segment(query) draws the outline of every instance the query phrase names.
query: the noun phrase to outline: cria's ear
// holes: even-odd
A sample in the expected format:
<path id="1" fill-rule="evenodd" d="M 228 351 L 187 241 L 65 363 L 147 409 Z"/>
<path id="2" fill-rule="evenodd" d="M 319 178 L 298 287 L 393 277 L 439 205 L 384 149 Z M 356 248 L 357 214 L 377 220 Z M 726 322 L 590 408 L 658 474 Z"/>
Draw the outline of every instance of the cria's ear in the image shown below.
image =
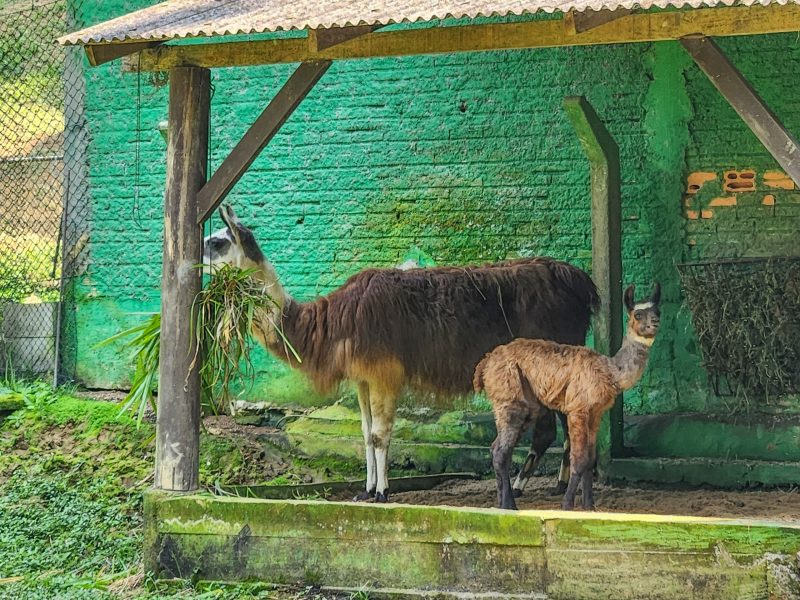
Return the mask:
<path id="1" fill-rule="evenodd" d="M 653 291 L 651 295 L 650 300 L 654 305 L 658 305 L 660 301 L 661 293 L 661 288 L 659 282 L 655 282 L 654 285 Z"/>
<path id="2" fill-rule="evenodd" d="M 625 290 L 623 298 L 625 306 L 628 312 L 634 311 L 635 302 L 634 297 L 635 287 L 633 283 Z"/>

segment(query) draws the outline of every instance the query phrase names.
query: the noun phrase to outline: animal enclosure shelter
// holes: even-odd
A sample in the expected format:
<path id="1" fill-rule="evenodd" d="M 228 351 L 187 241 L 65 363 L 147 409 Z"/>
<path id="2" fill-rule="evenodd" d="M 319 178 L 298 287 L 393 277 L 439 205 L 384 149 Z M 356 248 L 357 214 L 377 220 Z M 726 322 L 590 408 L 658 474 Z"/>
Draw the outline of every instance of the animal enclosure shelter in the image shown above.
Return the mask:
<path id="1" fill-rule="evenodd" d="M 363 267 L 466 264 L 540 255 L 563 259 L 590 272 L 604 301 L 593 326 L 593 345 L 607 354 L 619 346 L 623 326 L 622 283 L 662 284 L 662 325 L 642 381 L 619 401 L 604 422 L 598 449 L 600 477 L 616 482 L 731 487 L 796 486 L 800 473 L 800 263 L 797 234 L 800 216 L 796 79 L 800 9 L 796 3 L 717 6 L 707 4 L 546 2 L 364 5 L 360 3 L 294 4 L 173 0 L 148 8 L 135 2 L 82 3 L 82 22 L 98 23 L 59 40 L 85 49 L 83 110 L 88 141 L 83 147 L 92 225 L 85 270 L 74 281 L 75 379 L 90 388 L 124 388 L 131 369 L 124 352 L 94 345 L 162 306 L 162 348 L 190 347 L 189 319 L 201 278 L 185 275 L 185 265 L 199 263 L 203 234 L 216 229 L 214 210 L 224 200 L 234 205 L 292 295 L 303 300 L 326 294 Z M 387 595 L 488 594 L 494 597 L 589 598 L 670 598 L 780 597 L 786 585 L 773 566 L 800 551 L 800 524 L 782 521 L 543 511 L 504 512 L 483 508 L 363 504 L 196 493 L 199 390 L 190 357 L 174 351 L 161 370 L 155 489 L 146 501 L 148 566 L 161 575 L 227 580 L 311 581 L 331 588 L 357 589 L 366 581 Z M 302 376 L 262 354 L 255 384 L 242 392 L 255 422 L 280 421 L 287 440 L 307 453 L 363 461 L 358 407 L 348 389 L 328 398 L 315 393 Z M 413 473 L 489 472 L 493 421 L 481 396 L 442 407 L 411 396 L 403 401 L 390 453 L 393 469 Z"/>

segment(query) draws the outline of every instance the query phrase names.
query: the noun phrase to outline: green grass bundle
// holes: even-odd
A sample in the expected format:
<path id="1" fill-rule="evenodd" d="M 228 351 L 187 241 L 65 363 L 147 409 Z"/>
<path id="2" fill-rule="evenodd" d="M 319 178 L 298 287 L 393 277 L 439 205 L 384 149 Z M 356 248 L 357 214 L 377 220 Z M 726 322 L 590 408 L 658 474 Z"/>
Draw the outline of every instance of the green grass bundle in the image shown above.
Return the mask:
<path id="1" fill-rule="evenodd" d="M 254 378 L 255 373 L 251 359 L 253 340 L 250 334 L 257 319 L 266 319 L 277 305 L 276 301 L 265 291 L 263 283 L 252 277 L 253 269 L 244 270 L 228 265 L 216 269 L 209 282 L 195 299 L 194 310 L 196 315 L 195 334 L 198 344 L 193 366 L 201 359 L 199 368 L 202 384 L 211 410 L 215 413 L 227 411 L 232 386 Z"/>
<path id="2" fill-rule="evenodd" d="M 214 414 L 228 411 L 232 388 L 245 389 L 245 380 L 253 380 L 255 372 L 250 358 L 254 343 L 250 335 L 254 322 L 271 314 L 277 305 L 275 301 L 266 291 L 262 283 L 252 277 L 253 270 L 244 270 L 227 265 L 215 270 L 209 281 L 195 299 L 193 307 L 194 318 L 193 331 L 198 347 L 191 367 L 199 366 L 204 407 Z M 130 392 L 125 398 L 122 410 L 135 412 L 140 422 L 149 404 L 156 411 L 155 395 L 159 364 L 160 328 L 160 314 L 154 313 L 142 324 L 119 333 L 97 345 L 103 346 L 131 336 L 125 347 L 134 351 L 135 369 Z"/>

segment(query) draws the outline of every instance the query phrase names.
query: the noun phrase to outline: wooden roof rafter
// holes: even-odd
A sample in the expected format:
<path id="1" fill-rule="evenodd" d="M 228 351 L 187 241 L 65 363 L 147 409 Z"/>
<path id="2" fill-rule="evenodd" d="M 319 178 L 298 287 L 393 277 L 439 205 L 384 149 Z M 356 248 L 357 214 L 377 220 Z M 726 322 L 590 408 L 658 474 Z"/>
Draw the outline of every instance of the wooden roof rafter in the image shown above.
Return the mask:
<path id="1" fill-rule="evenodd" d="M 359 35 L 330 46 L 311 42 L 316 36 L 295 38 L 174 45 L 163 44 L 124 59 L 124 69 L 128 71 L 165 71 L 177 66 L 193 66 L 209 68 L 246 66 L 270 64 L 461 52 L 648 42 L 676 40 L 689 36 L 723 37 L 800 31 L 800 5 L 782 5 L 725 7 L 612 15 L 583 31 L 574 25 L 574 17 L 523 22 L 479 24 L 370 32 L 359 31 Z M 96 45 L 89 44 L 86 51 Z"/>

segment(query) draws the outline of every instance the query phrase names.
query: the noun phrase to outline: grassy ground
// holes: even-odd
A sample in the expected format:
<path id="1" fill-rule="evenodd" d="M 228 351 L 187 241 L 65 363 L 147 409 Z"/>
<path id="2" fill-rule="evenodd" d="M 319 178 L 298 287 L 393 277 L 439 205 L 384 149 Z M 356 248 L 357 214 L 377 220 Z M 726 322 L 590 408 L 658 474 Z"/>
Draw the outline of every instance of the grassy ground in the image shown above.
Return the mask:
<path id="1" fill-rule="evenodd" d="M 80 399 L 40 384 L 6 387 L 0 382 L 0 400 L 22 402 L 24 406 L 0 422 L 0 599 L 203 598 L 274 598 L 279 600 L 332 597 L 312 589 L 272 589 L 267 586 L 195 585 L 188 581 L 157 585 L 141 566 L 142 527 L 141 505 L 142 491 L 150 485 L 153 461 L 154 426 L 146 421 L 139 428 L 112 403 Z M 201 479 L 203 486 L 260 481 L 274 477 L 279 481 L 308 477 L 311 467 L 286 455 L 267 456 L 241 440 L 205 433 L 201 446 Z"/>

